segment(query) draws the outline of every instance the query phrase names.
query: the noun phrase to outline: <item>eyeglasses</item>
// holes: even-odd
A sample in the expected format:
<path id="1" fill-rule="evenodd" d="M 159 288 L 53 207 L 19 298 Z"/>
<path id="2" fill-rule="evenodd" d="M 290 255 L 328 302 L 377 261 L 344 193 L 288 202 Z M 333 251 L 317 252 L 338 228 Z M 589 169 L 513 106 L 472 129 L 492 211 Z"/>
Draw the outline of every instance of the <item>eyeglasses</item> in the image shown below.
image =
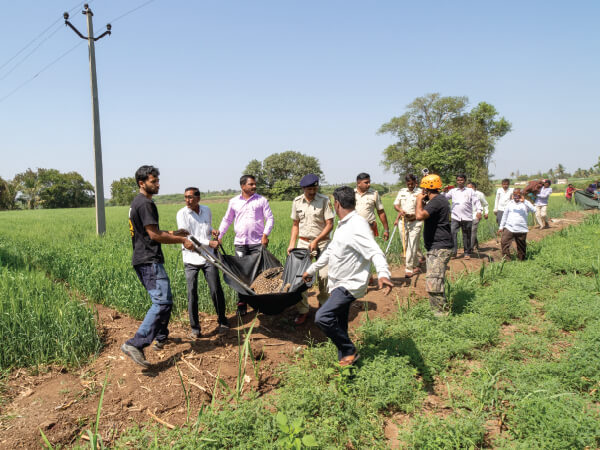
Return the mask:
<path id="1" fill-rule="evenodd" d="M 192 195 L 188 195 L 183 197 L 185 198 L 183 199 L 193 199 L 199 197 L 199 196 Z"/>

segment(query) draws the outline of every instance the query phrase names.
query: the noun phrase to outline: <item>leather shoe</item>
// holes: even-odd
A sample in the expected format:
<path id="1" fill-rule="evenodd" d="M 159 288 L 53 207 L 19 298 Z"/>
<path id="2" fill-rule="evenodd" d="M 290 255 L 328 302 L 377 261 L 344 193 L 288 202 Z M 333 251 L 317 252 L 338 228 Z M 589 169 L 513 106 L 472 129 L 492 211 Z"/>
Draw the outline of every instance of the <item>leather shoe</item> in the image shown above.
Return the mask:
<path id="1" fill-rule="evenodd" d="M 201 333 L 200 331 L 192 330 L 189 335 L 191 339 L 200 339 L 201 337 Z"/>
<path id="2" fill-rule="evenodd" d="M 353 354 L 355 355 L 350 355 L 342 358 L 339 362 L 339 365 L 343 367 L 350 366 L 348 365 L 353 365 L 359 360 L 360 356 L 358 353 Z"/>

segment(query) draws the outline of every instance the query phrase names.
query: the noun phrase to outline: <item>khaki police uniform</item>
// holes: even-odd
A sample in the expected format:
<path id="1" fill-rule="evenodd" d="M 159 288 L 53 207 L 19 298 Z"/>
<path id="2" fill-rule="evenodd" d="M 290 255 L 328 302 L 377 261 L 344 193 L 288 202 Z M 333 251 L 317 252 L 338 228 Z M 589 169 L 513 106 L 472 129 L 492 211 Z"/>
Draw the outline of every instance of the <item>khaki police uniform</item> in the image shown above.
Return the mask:
<path id="1" fill-rule="evenodd" d="M 315 197 L 310 203 L 303 194 L 293 199 L 291 217 L 293 221 L 299 220 L 299 236 L 297 244 L 297 248 L 303 248 L 308 249 L 310 242 L 314 240 L 322 231 L 325 228 L 327 220 L 334 218 L 334 212 L 328 196 L 316 192 Z M 317 296 L 320 305 L 328 299 L 327 282 L 328 267 L 326 266 L 318 271 L 318 284 L 319 292 Z M 309 311 L 309 307 L 307 299 L 308 296 L 305 290 L 302 295 L 302 300 L 297 306 L 298 314 L 304 314 Z M 318 243 L 319 252 L 314 252 L 312 256 L 315 260 L 325 249 L 331 240 L 328 236 Z"/>
<path id="2" fill-rule="evenodd" d="M 355 208 L 356 212 L 367 220 L 373 231 L 375 236 L 378 236 L 376 222 L 376 212 L 384 209 L 384 207 L 378 192 L 370 188 L 365 192 L 361 194 L 356 187 L 355 190 L 354 188 L 355 194 L 356 204 Z"/>
<path id="3" fill-rule="evenodd" d="M 405 268 L 406 272 L 412 272 L 414 267 L 418 267 L 418 260 L 422 255 L 419 249 L 420 238 L 423 225 L 423 221 L 416 220 L 415 214 L 416 208 L 417 195 L 421 193 L 421 188 L 414 188 L 412 192 L 407 188 L 404 188 L 399 191 L 393 205 L 400 207 L 406 213 L 404 219 L 404 229 L 406 250 L 405 261 Z"/>

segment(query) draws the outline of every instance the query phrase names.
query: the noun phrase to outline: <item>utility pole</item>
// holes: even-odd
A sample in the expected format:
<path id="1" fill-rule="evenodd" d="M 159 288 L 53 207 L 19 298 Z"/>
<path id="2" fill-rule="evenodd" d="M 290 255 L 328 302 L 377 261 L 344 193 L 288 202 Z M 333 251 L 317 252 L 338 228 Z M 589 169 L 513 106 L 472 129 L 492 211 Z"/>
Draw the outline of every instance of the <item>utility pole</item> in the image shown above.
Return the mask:
<path id="1" fill-rule="evenodd" d="M 100 127 L 97 81 L 96 73 L 95 50 L 95 42 L 105 36 L 111 34 L 111 24 L 106 25 L 107 30 L 98 37 L 94 37 L 92 18 L 93 14 L 87 3 L 86 3 L 82 12 L 87 17 L 88 37 L 83 35 L 68 21 L 69 15 L 66 11 L 63 15 L 65 22 L 80 38 L 88 40 L 92 98 L 93 138 L 94 144 L 95 166 L 95 195 L 96 217 L 96 226 L 97 234 L 102 236 L 106 231 L 105 208 L 104 199 L 103 174 Z"/>

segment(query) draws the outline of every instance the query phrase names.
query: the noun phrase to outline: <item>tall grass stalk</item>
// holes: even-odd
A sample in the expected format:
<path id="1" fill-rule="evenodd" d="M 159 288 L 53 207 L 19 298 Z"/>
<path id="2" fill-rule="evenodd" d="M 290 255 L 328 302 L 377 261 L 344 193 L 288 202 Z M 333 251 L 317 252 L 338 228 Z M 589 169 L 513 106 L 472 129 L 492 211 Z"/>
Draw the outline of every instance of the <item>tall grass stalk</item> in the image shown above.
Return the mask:
<path id="1" fill-rule="evenodd" d="M 101 437 L 98 432 L 100 421 L 101 412 L 104 394 L 108 381 L 110 370 L 107 371 L 100 396 L 96 414 L 96 417 L 93 434 L 90 430 L 85 430 L 89 438 L 90 447 L 92 450 L 103 449 L 105 448 Z"/>
<path id="2" fill-rule="evenodd" d="M 186 405 L 186 424 L 188 423 L 190 414 L 190 400 L 189 391 L 185 386 L 185 385 L 182 374 L 176 361 L 173 357 L 173 361 L 177 371 L 184 394 Z"/>
<path id="3" fill-rule="evenodd" d="M 238 367 L 236 383 L 236 389 L 235 393 L 236 401 L 240 400 L 245 383 L 247 363 L 249 358 L 254 368 L 256 374 L 255 359 L 250 345 L 250 341 L 253 330 L 256 323 L 257 317 L 255 317 L 252 322 L 249 328 L 245 333 L 243 341 L 242 343 L 240 339 L 241 337 L 239 327 L 238 330 Z"/>

